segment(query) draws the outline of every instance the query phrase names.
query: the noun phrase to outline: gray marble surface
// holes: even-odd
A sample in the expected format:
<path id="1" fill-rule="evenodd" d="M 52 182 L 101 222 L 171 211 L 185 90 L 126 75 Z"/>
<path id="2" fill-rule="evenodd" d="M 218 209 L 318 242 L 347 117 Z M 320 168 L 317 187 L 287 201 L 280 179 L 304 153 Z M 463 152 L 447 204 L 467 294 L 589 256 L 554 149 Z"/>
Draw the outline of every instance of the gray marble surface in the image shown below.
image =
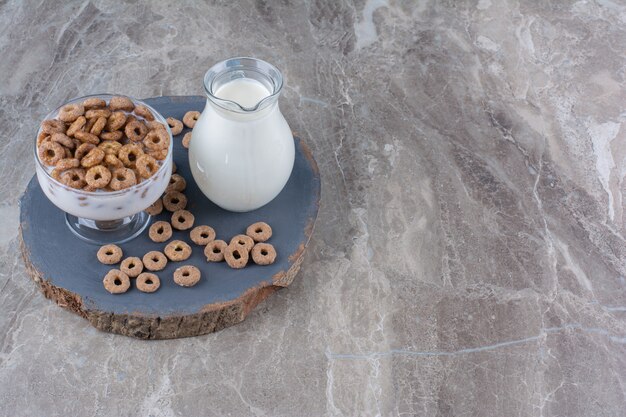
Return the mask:
<path id="1" fill-rule="evenodd" d="M 317 415 L 374 416 L 623 416 L 626 411 L 626 180 L 626 4 L 620 0 L 542 1 L 343 1 L 141 2 L 40 2 L 9 0 L 0 4 L 0 415 L 21 416 L 284 416 Z M 282 68 L 287 81 L 280 107 L 291 125 L 311 145 L 321 169 L 323 193 L 320 216 L 302 269 L 293 285 L 265 301 L 245 322 L 215 334 L 192 339 L 146 342 L 94 331 L 87 322 L 44 299 L 29 280 L 18 251 L 18 199 L 33 174 L 32 139 L 38 122 L 49 110 L 70 97 L 99 92 L 121 92 L 137 97 L 202 94 L 202 74 L 213 63 L 234 55 L 254 55 Z"/>

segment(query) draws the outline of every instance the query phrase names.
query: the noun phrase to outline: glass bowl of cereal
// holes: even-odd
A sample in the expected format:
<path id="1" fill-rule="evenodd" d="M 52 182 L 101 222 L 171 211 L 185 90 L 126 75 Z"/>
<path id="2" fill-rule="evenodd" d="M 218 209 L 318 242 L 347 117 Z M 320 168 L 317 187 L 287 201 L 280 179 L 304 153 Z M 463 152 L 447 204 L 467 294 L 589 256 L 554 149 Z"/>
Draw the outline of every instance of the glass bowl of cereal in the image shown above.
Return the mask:
<path id="1" fill-rule="evenodd" d="M 173 138 L 166 120 L 153 108 L 140 100 L 125 96 L 106 94 L 99 94 L 72 99 L 48 114 L 39 127 L 34 146 L 37 179 L 41 188 L 49 200 L 64 212 L 67 225 L 74 234 L 87 242 L 97 244 L 120 243 L 133 239 L 149 225 L 150 215 L 143 211 L 160 198 L 168 185 L 172 169 Z"/>

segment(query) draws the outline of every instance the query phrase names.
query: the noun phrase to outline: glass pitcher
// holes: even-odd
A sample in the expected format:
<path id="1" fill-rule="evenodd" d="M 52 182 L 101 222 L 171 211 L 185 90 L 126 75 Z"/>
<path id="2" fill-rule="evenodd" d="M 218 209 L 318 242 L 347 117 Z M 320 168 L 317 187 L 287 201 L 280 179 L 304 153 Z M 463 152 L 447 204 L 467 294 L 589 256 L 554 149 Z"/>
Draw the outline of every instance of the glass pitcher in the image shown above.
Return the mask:
<path id="1" fill-rule="evenodd" d="M 292 133 L 278 106 L 278 100 L 283 84 L 283 77 L 279 70 L 269 63 L 257 59 L 241 57 L 222 61 L 208 70 L 204 78 L 204 85 L 207 96 L 207 103 L 193 130 L 189 151 L 189 161 L 192 174 L 199 188 L 214 203 L 227 210 L 239 212 L 251 211 L 268 203 L 278 195 L 289 179 L 294 163 L 295 151 Z"/>

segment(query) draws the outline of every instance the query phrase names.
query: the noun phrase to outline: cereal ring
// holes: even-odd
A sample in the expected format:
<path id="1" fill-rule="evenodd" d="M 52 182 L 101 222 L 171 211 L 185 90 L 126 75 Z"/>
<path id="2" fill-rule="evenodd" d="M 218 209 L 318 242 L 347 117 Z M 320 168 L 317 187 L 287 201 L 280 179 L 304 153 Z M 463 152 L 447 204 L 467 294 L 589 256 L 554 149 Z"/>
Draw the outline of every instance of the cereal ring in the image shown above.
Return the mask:
<path id="1" fill-rule="evenodd" d="M 253 261 L 258 265 L 269 265 L 274 263 L 276 256 L 276 252 L 272 244 L 265 243 L 258 243 L 252 248 L 251 253 Z"/>
<path id="2" fill-rule="evenodd" d="M 146 124 L 150 130 L 154 130 L 159 129 L 166 130 L 166 129 L 165 125 L 157 121 L 147 121 Z"/>
<path id="3" fill-rule="evenodd" d="M 183 123 L 189 128 L 194 128 L 196 122 L 200 115 L 200 112 L 196 111 L 189 111 L 184 115 L 183 119 Z"/>
<path id="4" fill-rule="evenodd" d="M 99 117 L 94 117 L 90 119 L 87 119 L 87 122 L 82 130 L 83 130 L 86 132 L 91 132 L 91 130 L 95 124 Z"/>
<path id="5" fill-rule="evenodd" d="M 101 165 L 97 165 L 90 168 L 87 172 L 85 176 L 85 180 L 88 185 L 96 189 L 104 188 L 108 185 L 111 179 L 111 172 L 105 167 Z"/>
<path id="6" fill-rule="evenodd" d="M 137 105 L 136 107 L 135 105 L 134 113 L 139 116 L 144 118 L 145 120 L 150 121 L 154 121 L 154 117 L 152 113 L 146 106 L 142 105 Z"/>
<path id="7" fill-rule="evenodd" d="M 199 281 L 201 277 L 201 272 L 197 267 L 190 265 L 186 265 L 176 269 L 174 273 L 174 282 L 179 285 L 185 287 L 190 287 L 196 285 Z"/>
<path id="8" fill-rule="evenodd" d="M 159 271 L 165 268 L 168 261 L 166 256 L 162 252 L 156 251 L 150 251 L 143 256 L 142 260 L 144 265 L 147 270 L 154 271 Z"/>
<path id="9" fill-rule="evenodd" d="M 100 108 L 98 109 L 91 109 L 85 112 L 85 117 L 88 119 L 103 117 L 108 118 L 112 115 L 111 111 L 107 108 Z"/>
<path id="10" fill-rule="evenodd" d="M 205 225 L 201 225 L 194 228 L 190 233 L 190 237 L 193 242 L 199 245 L 206 245 L 210 242 L 214 240 L 216 236 L 216 234 L 213 228 L 209 226 Z"/>
<path id="11" fill-rule="evenodd" d="M 63 172 L 56 168 L 55 168 L 50 172 L 51 177 L 60 182 L 61 180 L 61 173 Z"/>
<path id="12" fill-rule="evenodd" d="M 107 119 L 103 117 L 99 117 L 96 119 L 91 119 L 95 121 L 92 126 L 89 130 L 90 133 L 97 136 L 101 134 L 102 131 L 106 125 L 107 121 Z"/>
<path id="13" fill-rule="evenodd" d="M 75 145 L 73 140 L 65 134 L 57 132 L 51 135 L 51 140 L 60 144 L 68 148 L 74 148 Z"/>
<path id="14" fill-rule="evenodd" d="M 55 167 L 59 172 L 74 168 L 78 168 L 80 166 L 80 162 L 78 159 L 74 158 L 65 158 L 58 161 Z"/>
<path id="15" fill-rule="evenodd" d="M 106 129 L 111 132 L 116 131 L 122 128 L 125 124 L 127 120 L 127 116 L 124 112 L 118 111 L 112 114 L 108 119 L 106 126 Z"/>
<path id="16" fill-rule="evenodd" d="M 172 162 L 172 168 L 171 173 L 174 174 L 177 172 L 177 166 L 175 162 L 173 160 Z"/>
<path id="17" fill-rule="evenodd" d="M 123 136 L 123 132 L 121 131 L 115 131 L 111 132 L 101 132 L 100 137 L 102 140 L 113 141 L 117 141 L 121 140 Z"/>
<path id="18" fill-rule="evenodd" d="M 158 129 L 156 130 L 152 130 L 146 134 L 143 142 L 146 147 L 151 150 L 158 150 L 165 149 L 169 147 L 169 136 L 166 130 Z"/>
<path id="19" fill-rule="evenodd" d="M 192 132 L 187 132 L 184 136 L 182 142 L 183 147 L 187 149 L 189 148 L 192 137 Z"/>
<path id="20" fill-rule="evenodd" d="M 77 147 L 74 157 L 80 160 L 92 150 L 95 148 L 95 145 L 88 143 L 83 143 Z"/>
<path id="21" fill-rule="evenodd" d="M 185 190 L 186 186 L 186 181 L 181 175 L 177 174 L 172 174 L 165 192 L 176 191 L 181 192 Z"/>
<path id="22" fill-rule="evenodd" d="M 101 142 L 98 146 L 98 148 L 102 149 L 104 151 L 106 155 L 112 155 L 117 156 L 122 146 L 122 144 L 116 141 L 106 140 Z"/>
<path id="23" fill-rule="evenodd" d="M 104 288 L 112 294 L 116 294 L 125 293 L 130 287 L 130 280 L 128 276 L 120 270 L 116 269 L 111 269 L 106 275 L 103 280 Z"/>
<path id="24" fill-rule="evenodd" d="M 258 222 L 249 226 L 246 230 L 246 235 L 252 238 L 256 242 L 264 242 L 268 240 L 272 235 L 272 229 L 267 223 L 263 222 Z"/>
<path id="25" fill-rule="evenodd" d="M 144 272 L 137 277 L 136 284 L 137 289 L 142 292 L 149 293 L 155 292 L 160 286 L 160 279 L 156 274 Z"/>
<path id="26" fill-rule="evenodd" d="M 173 212 L 185 209 L 187 203 L 187 199 L 185 195 L 179 192 L 175 191 L 167 192 L 163 198 L 163 204 L 166 210 Z"/>
<path id="27" fill-rule="evenodd" d="M 160 243 L 166 241 L 171 238 L 172 234 L 172 230 L 171 226 L 168 222 L 162 221 L 157 221 L 150 226 L 149 231 L 149 238 L 154 242 Z"/>
<path id="28" fill-rule="evenodd" d="M 252 248 L 254 246 L 254 242 L 252 238 L 246 235 L 239 234 L 241 235 L 237 235 L 232 238 L 229 244 L 231 246 L 239 246 L 243 248 L 247 252 L 249 252 Z"/>
<path id="29" fill-rule="evenodd" d="M 166 256 L 172 261 L 182 261 L 187 259 L 191 256 L 192 250 L 190 246 L 186 242 L 178 240 L 175 240 L 166 245 L 164 251 Z"/>
<path id="30" fill-rule="evenodd" d="M 98 98 L 89 98 L 85 100 L 82 102 L 84 108 L 88 110 L 92 109 L 101 108 L 106 106 L 106 101 L 102 99 Z"/>
<path id="31" fill-rule="evenodd" d="M 85 125 L 87 121 L 85 117 L 84 116 L 80 116 L 73 122 L 72 123 L 67 130 L 66 134 L 72 137 L 85 126 Z"/>
<path id="32" fill-rule="evenodd" d="M 224 251 L 228 245 L 225 241 L 221 240 L 213 240 L 207 244 L 204 250 L 204 254 L 207 258 L 207 262 L 220 262 L 224 260 Z"/>
<path id="33" fill-rule="evenodd" d="M 70 159 L 68 158 L 73 158 L 73 152 L 68 148 L 67 147 L 63 147 L 64 151 L 64 158 Z"/>
<path id="34" fill-rule="evenodd" d="M 159 198 L 150 206 L 146 209 L 144 211 L 148 214 L 152 216 L 155 216 L 161 213 L 163 209 L 163 204 L 161 199 Z"/>
<path id="35" fill-rule="evenodd" d="M 114 155 L 105 155 L 104 162 L 109 168 L 114 168 L 112 169 L 120 168 L 124 167 L 124 164 Z"/>
<path id="36" fill-rule="evenodd" d="M 147 154 L 151 156 L 156 160 L 165 160 L 168 154 L 168 149 L 162 149 L 160 150 L 149 150 L 148 149 Z"/>
<path id="37" fill-rule="evenodd" d="M 171 219 L 171 223 L 172 227 L 178 230 L 187 230 L 194 226 L 193 225 L 195 219 L 193 214 L 191 212 L 184 210 L 176 210 L 172 215 Z"/>
<path id="38" fill-rule="evenodd" d="M 138 158 L 145 153 L 140 145 L 129 143 L 130 144 L 123 145 L 120 149 L 118 153 L 118 157 L 126 167 L 134 167 Z"/>
<path id="39" fill-rule="evenodd" d="M 44 165 L 52 166 L 56 165 L 59 161 L 65 157 L 65 152 L 63 147 L 57 142 L 48 141 L 43 143 L 39 146 L 38 151 L 39 158 Z"/>
<path id="40" fill-rule="evenodd" d="M 81 168 L 75 168 L 63 172 L 60 177 L 62 183 L 69 187 L 79 189 L 86 185 L 85 178 L 85 170 Z"/>
<path id="41" fill-rule="evenodd" d="M 43 132 L 42 132 L 38 134 L 37 141 L 37 146 L 41 145 L 43 142 L 50 141 L 51 139 L 51 135 Z"/>
<path id="42" fill-rule="evenodd" d="M 142 154 L 144 155 L 140 155 L 136 162 L 136 167 L 139 173 L 142 178 L 149 178 L 157 172 L 159 168 L 159 166 L 157 162 L 154 158 L 146 154 Z"/>
<path id="43" fill-rule="evenodd" d="M 98 190 L 98 189 L 87 184 L 82 189 L 85 191 L 90 192 L 94 192 Z"/>
<path id="44" fill-rule="evenodd" d="M 118 263 L 123 256 L 123 252 L 121 248 L 116 245 L 112 244 L 102 246 L 97 253 L 97 258 L 101 263 L 109 265 Z"/>
<path id="45" fill-rule="evenodd" d="M 99 144 L 100 140 L 99 137 L 91 133 L 87 132 L 80 130 L 82 131 L 77 131 L 74 135 L 74 137 L 80 140 L 81 142 L 86 143 L 90 143 L 95 145 Z"/>
<path id="46" fill-rule="evenodd" d="M 41 125 L 41 129 L 43 133 L 51 134 L 59 132 L 61 133 L 65 133 L 66 127 L 64 123 L 59 120 L 52 119 L 48 120 L 44 120 Z"/>
<path id="47" fill-rule="evenodd" d="M 113 171 L 111 180 L 109 184 L 112 189 L 116 191 L 131 187 L 137 183 L 135 173 L 131 169 L 125 168 L 118 168 Z"/>
<path id="48" fill-rule="evenodd" d="M 88 154 L 81 159 L 81 165 L 86 168 L 90 168 L 97 165 L 101 163 L 105 155 L 104 151 L 98 148 L 93 148 Z"/>
<path id="49" fill-rule="evenodd" d="M 224 258 L 227 263 L 231 268 L 236 269 L 240 269 L 246 266 L 247 262 L 248 264 L 249 256 L 248 251 L 243 247 L 239 245 L 228 245 L 224 250 Z"/>
<path id="50" fill-rule="evenodd" d="M 114 111 L 123 110 L 129 112 L 133 111 L 135 106 L 133 102 L 128 97 L 122 96 L 115 96 L 110 99 L 109 104 L 109 108 Z"/>
<path id="51" fill-rule="evenodd" d="M 76 103 L 67 104 L 62 107 L 59 111 L 58 118 L 64 122 L 72 122 L 85 113 L 85 109 L 83 105 Z"/>
<path id="52" fill-rule="evenodd" d="M 140 258 L 136 257 L 128 257 L 122 261 L 120 266 L 120 270 L 131 278 L 137 277 L 143 270 L 143 264 Z"/>
<path id="53" fill-rule="evenodd" d="M 180 134 L 182 132 L 183 126 L 182 122 L 172 117 L 168 117 L 166 120 L 171 130 L 173 136 Z"/>
<path id="54" fill-rule="evenodd" d="M 145 124 L 137 120 L 133 120 L 125 125 L 124 131 L 126 135 L 131 141 L 136 142 L 142 141 L 148 132 L 148 129 Z"/>

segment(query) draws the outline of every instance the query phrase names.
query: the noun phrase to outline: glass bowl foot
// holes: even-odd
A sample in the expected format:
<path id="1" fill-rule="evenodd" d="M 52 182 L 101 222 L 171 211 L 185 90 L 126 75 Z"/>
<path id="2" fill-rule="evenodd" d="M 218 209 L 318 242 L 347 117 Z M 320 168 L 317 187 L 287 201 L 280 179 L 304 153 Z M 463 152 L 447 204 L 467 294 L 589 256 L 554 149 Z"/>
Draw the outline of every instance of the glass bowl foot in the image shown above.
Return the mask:
<path id="1" fill-rule="evenodd" d="M 133 215 L 121 219 L 108 221 L 99 221 L 82 218 L 65 213 L 66 223 L 71 231 L 80 239 L 89 243 L 94 244 L 101 245 L 113 243 L 123 243 L 129 241 L 137 236 L 146 229 L 150 221 L 151 216 L 143 211 Z"/>

